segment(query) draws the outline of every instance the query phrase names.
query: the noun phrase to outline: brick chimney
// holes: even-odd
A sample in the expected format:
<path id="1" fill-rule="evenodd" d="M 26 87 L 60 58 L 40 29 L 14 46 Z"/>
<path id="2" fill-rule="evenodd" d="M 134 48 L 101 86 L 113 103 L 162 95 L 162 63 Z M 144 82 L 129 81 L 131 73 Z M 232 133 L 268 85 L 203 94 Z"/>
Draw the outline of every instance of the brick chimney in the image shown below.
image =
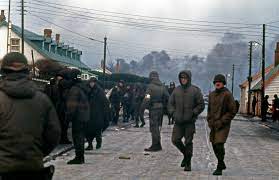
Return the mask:
<path id="1" fill-rule="evenodd" d="M 60 34 L 56 34 L 56 43 L 60 43 Z"/>
<path id="2" fill-rule="evenodd" d="M 50 29 L 44 29 L 44 37 L 47 38 L 51 38 L 52 32 L 52 30 Z"/>
<path id="3" fill-rule="evenodd" d="M 275 66 L 279 65 L 279 42 L 277 42 L 275 53 L 275 62 L 274 66 L 277 67 Z"/>
<path id="4" fill-rule="evenodd" d="M 2 10 L 1 11 L 0 18 L 0 22 L 7 20 L 6 19 L 4 12 L 6 11 Z"/>

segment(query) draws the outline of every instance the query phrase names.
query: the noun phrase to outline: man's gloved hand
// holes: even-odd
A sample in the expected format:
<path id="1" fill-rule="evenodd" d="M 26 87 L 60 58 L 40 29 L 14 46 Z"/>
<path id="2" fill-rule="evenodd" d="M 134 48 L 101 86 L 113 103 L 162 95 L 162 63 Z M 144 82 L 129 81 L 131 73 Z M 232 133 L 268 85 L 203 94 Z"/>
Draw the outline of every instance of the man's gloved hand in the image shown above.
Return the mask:
<path id="1" fill-rule="evenodd" d="M 217 129 L 217 130 L 222 128 L 223 125 L 221 121 L 216 121 L 214 124 L 215 129 Z"/>

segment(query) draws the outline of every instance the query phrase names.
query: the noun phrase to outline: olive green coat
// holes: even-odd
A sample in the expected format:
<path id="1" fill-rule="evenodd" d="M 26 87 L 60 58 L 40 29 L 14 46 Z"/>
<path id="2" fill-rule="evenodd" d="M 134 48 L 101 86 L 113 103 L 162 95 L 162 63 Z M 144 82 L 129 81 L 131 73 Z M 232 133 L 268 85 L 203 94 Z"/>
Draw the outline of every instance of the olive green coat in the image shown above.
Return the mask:
<path id="1" fill-rule="evenodd" d="M 27 79 L 26 75 L 16 74 L 12 74 L 0 82 L 0 173 L 23 171 L 33 171 L 43 169 L 43 158 L 51 152 L 59 142 L 61 130 L 59 121 L 55 109 L 50 100 L 46 95 L 38 91 L 33 82 Z"/>

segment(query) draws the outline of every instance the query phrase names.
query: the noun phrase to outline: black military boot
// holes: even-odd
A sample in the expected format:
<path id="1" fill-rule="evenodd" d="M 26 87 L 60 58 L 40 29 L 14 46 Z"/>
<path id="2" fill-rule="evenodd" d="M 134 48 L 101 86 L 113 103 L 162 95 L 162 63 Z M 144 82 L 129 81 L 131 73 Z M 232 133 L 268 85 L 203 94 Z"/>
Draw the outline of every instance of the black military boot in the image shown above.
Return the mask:
<path id="1" fill-rule="evenodd" d="M 186 158 L 186 163 L 185 164 L 184 171 L 191 171 L 191 158 Z"/>
<path id="2" fill-rule="evenodd" d="M 213 145 L 214 152 L 218 160 L 218 163 L 217 168 L 213 173 L 213 175 L 219 176 L 222 175 L 222 171 L 226 169 L 226 166 L 224 162 L 225 151 L 224 144 L 215 144 L 217 145 Z"/>
<path id="3" fill-rule="evenodd" d="M 218 165 L 217 168 L 224 170 L 226 169 L 226 166 L 224 161 L 220 161 L 219 163 L 218 161 Z"/>
<path id="4" fill-rule="evenodd" d="M 157 152 L 162 150 L 161 144 L 157 144 L 159 145 L 153 145 L 150 147 L 146 149 L 144 149 L 144 151 L 151 152 Z"/>
<path id="5" fill-rule="evenodd" d="M 86 149 L 84 150 L 88 151 L 93 150 L 93 147 L 92 143 L 89 143 Z"/>
<path id="6" fill-rule="evenodd" d="M 102 141 L 97 141 L 96 148 L 97 149 L 101 149 L 102 145 Z"/>
<path id="7" fill-rule="evenodd" d="M 217 168 L 213 173 L 213 175 L 217 176 L 221 176 L 222 174 L 222 170 Z"/>
<path id="8" fill-rule="evenodd" d="M 145 122 L 141 122 L 143 123 L 139 126 L 142 128 L 145 126 Z"/>
<path id="9" fill-rule="evenodd" d="M 139 125 L 137 124 L 133 127 L 135 128 L 139 128 Z"/>
<path id="10" fill-rule="evenodd" d="M 85 163 L 84 158 L 84 156 L 76 156 L 75 158 L 67 162 L 68 165 L 80 164 L 84 164 Z"/>
<path id="11" fill-rule="evenodd" d="M 217 169 L 213 172 L 213 175 L 220 176 L 222 175 L 222 171 L 226 169 L 226 165 L 225 165 L 224 161 L 218 161 Z"/>
<path id="12" fill-rule="evenodd" d="M 185 155 L 181 163 L 181 167 L 185 167 L 186 165 L 186 158 Z"/>

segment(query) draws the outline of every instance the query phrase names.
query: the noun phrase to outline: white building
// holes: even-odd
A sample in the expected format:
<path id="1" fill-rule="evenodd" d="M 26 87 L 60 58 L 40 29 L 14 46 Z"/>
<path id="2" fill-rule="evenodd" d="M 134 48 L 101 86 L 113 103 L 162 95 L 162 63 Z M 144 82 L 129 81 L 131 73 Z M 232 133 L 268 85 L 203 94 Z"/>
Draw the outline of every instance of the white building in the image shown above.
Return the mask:
<path id="1" fill-rule="evenodd" d="M 265 95 L 267 95 L 271 98 L 269 98 L 269 103 L 272 104 L 272 99 L 275 94 L 279 95 L 279 43 L 278 41 L 277 46 L 275 52 L 275 57 L 274 64 L 266 68 L 265 73 Z M 252 97 L 255 96 L 258 102 L 256 108 L 256 115 L 261 115 L 261 90 L 262 84 L 261 80 L 262 80 L 261 76 L 261 72 L 258 72 L 258 73 L 252 76 L 251 91 L 251 97 L 250 112 L 252 112 Z M 244 83 L 240 85 L 241 91 L 240 113 L 247 113 L 248 111 L 248 81 L 245 81 Z"/>
<path id="2" fill-rule="evenodd" d="M 240 105 L 240 113 L 245 114 L 248 112 L 248 91 L 249 89 L 248 84 L 248 80 L 247 80 L 240 85 L 241 90 Z M 258 72 L 252 76 L 251 89 L 257 84 L 261 82 L 261 72 Z M 265 69 L 265 73 L 267 74 L 268 73 L 273 69 L 274 65 L 271 65 Z M 250 112 L 252 112 L 252 107 L 250 104 Z M 252 102 L 252 97 L 251 99 L 251 104 Z"/>
<path id="3" fill-rule="evenodd" d="M 55 61 L 64 66 L 69 67 L 74 67 L 79 69 L 90 76 L 92 75 L 89 72 L 91 69 L 81 61 L 82 51 L 69 46 L 60 41 L 60 34 L 56 34 L 53 40 L 52 33 L 52 29 L 44 29 L 44 33 L 41 35 L 32 32 L 28 30 L 24 30 L 24 54 L 27 58 L 30 65 L 32 65 L 32 52 L 33 50 L 34 63 L 38 60 L 49 59 Z M 3 9 L 0 15 L 0 59 L 2 59 L 4 55 L 8 52 L 21 52 L 22 47 L 21 34 L 21 28 L 15 25 L 11 25 L 11 30 L 9 38 L 10 46 L 8 46 L 8 24 L 5 17 Z"/>

